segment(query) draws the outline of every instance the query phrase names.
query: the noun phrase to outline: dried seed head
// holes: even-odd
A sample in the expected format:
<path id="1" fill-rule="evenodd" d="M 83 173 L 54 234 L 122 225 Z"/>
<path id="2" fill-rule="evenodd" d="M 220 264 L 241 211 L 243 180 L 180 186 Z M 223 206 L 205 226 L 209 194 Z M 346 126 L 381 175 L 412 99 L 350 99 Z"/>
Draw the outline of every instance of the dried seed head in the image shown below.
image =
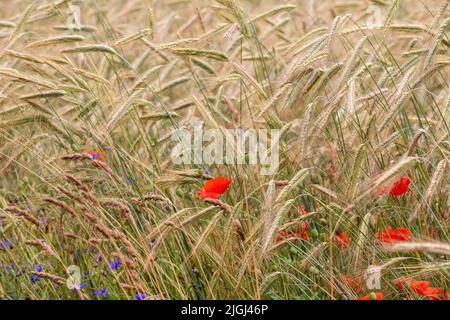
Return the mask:
<path id="1" fill-rule="evenodd" d="M 234 221 L 234 225 L 239 236 L 242 242 L 245 242 L 245 236 L 243 228 L 241 223 L 239 219 L 235 219 Z"/>
<path id="2" fill-rule="evenodd" d="M 24 217 L 26 220 L 37 226 L 40 226 L 40 221 L 28 212 L 17 207 L 8 207 L 4 209 L 5 211 L 13 213 L 18 216 Z"/>
<path id="3" fill-rule="evenodd" d="M 25 242 L 26 244 L 34 246 L 39 247 L 46 252 L 49 256 L 53 256 L 55 257 L 57 256 L 55 252 L 50 245 L 45 242 L 46 241 L 39 239 L 35 239 L 37 240 L 26 240 Z"/>
<path id="4" fill-rule="evenodd" d="M 217 206 L 224 210 L 224 212 L 231 215 L 232 213 L 232 209 L 229 205 L 222 201 L 218 199 L 204 198 L 204 202 Z"/>

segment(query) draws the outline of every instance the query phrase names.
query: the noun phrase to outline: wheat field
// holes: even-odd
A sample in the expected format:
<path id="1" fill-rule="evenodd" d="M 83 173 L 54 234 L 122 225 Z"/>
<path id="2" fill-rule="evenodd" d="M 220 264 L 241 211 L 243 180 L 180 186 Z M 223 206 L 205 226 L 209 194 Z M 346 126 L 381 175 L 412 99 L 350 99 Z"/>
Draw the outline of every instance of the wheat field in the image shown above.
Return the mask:
<path id="1" fill-rule="evenodd" d="M 291 300 L 418 299 L 448 299 L 450 290 L 450 137 L 449 42 L 450 10 L 445 0 L 285 0 L 83 0 L 2 1 L 0 13 L 0 293 L 1 299 L 287 299 Z M 192 119 L 201 119 L 205 127 L 223 131 L 232 128 L 279 130 L 279 169 L 272 175 L 260 175 L 260 166 L 247 163 L 177 165 L 172 162 L 173 132 L 180 128 L 191 129 Z M 196 195 L 208 179 L 224 176 L 232 180 L 230 187 L 216 200 Z M 376 267 L 378 286 L 369 287 L 367 270 Z"/>

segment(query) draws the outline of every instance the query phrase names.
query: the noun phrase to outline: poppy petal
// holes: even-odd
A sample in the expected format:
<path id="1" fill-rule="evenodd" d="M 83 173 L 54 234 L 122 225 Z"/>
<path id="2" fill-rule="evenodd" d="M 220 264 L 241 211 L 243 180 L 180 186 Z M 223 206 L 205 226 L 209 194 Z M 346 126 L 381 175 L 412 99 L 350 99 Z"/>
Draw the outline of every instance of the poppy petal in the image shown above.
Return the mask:
<path id="1" fill-rule="evenodd" d="M 199 192 L 197 192 L 197 196 L 203 198 L 217 198 L 227 190 L 232 181 L 229 178 L 225 177 L 217 177 L 219 178 L 212 179 L 207 181 Z"/>

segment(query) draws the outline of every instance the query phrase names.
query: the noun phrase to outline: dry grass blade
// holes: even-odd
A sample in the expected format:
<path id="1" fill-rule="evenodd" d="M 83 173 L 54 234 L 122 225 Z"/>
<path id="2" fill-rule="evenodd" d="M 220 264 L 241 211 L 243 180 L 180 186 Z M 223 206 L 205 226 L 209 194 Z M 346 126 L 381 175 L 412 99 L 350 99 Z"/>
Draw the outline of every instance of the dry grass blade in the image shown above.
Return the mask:
<path id="1" fill-rule="evenodd" d="M 20 80 L 37 84 L 42 86 L 45 87 L 56 90 L 59 89 L 57 85 L 51 82 L 44 79 L 29 75 L 10 68 L 0 68 L 0 75 L 6 76 L 12 78 Z"/>
<path id="2" fill-rule="evenodd" d="M 385 251 L 390 252 L 425 252 L 439 254 L 450 255 L 450 246 L 448 243 L 436 242 L 430 242 L 424 241 L 422 242 L 416 241 L 412 242 L 400 242 L 389 245 L 386 245 L 383 247 Z"/>
<path id="3" fill-rule="evenodd" d="M 14 38 L 21 30 L 25 24 L 26 24 L 32 13 L 35 9 L 36 7 L 35 3 L 31 3 L 25 10 L 19 21 L 16 24 L 13 30 L 10 35 L 10 39 Z"/>
<path id="4" fill-rule="evenodd" d="M 113 130 L 118 123 L 130 110 L 135 100 L 142 94 L 143 90 L 138 90 L 132 94 L 119 106 L 114 110 L 108 120 L 104 126 L 104 135 L 112 130 Z"/>
<path id="5" fill-rule="evenodd" d="M 365 145 L 360 145 L 360 146 L 354 160 L 352 171 L 348 187 L 348 199 L 350 200 L 354 199 L 356 192 L 356 186 L 358 182 L 358 177 L 359 179 L 362 164 L 365 158 L 366 153 L 366 149 Z"/>
<path id="6" fill-rule="evenodd" d="M 124 37 L 118 40 L 114 43 L 115 46 L 119 46 L 127 44 L 130 42 L 137 40 L 138 40 L 151 34 L 153 30 L 149 29 L 144 29 Z"/>
<path id="7" fill-rule="evenodd" d="M 294 191 L 307 177 L 310 170 L 310 168 L 304 168 L 297 172 L 295 176 L 290 180 L 288 185 L 283 188 L 276 198 L 275 203 L 279 204 L 286 199 L 290 192 Z"/>
<path id="8" fill-rule="evenodd" d="M 269 231 L 265 234 L 263 239 L 261 239 L 262 243 L 261 250 L 261 258 L 262 258 L 266 257 L 269 251 L 269 245 L 274 241 L 274 237 L 275 233 L 279 227 L 282 216 L 289 211 L 294 201 L 293 199 L 286 201 L 283 205 L 277 212 L 277 213 L 271 222 L 270 226 Z"/>
<path id="9" fill-rule="evenodd" d="M 35 47 L 48 46 L 60 44 L 65 44 L 69 43 L 76 42 L 84 41 L 85 39 L 83 36 L 79 35 L 71 35 L 67 35 L 57 36 L 37 41 L 31 43 L 26 47 Z"/>
<path id="10" fill-rule="evenodd" d="M 198 251 L 202 249 L 201 248 L 204 244 L 208 237 L 214 230 L 215 227 L 222 215 L 220 213 L 215 215 L 208 225 L 204 230 L 200 237 L 197 239 L 196 243 L 191 252 L 191 257 L 195 257 L 196 256 Z"/>
<path id="11" fill-rule="evenodd" d="M 437 192 L 440 186 L 445 174 L 447 166 L 447 159 L 442 159 L 439 163 L 434 173 L 427 189 L 424 196 L 424 204 L 418 206 L 409 218 L 408 221 L 410 224 L 417 217 L 420 211 L 423 207 L 428 208 L 432 199 Z"/>
<path id="12" fill-rule="evenodd" d="M 221 52 L 217 51 L 210 50 L 206 50 L 191 48 L 172 48 L 171 50 L 175 55 L 186 56 L 196 56 L 208 58 L 220 61 L 228 61 L 229 59 L 227 55 Z"/>

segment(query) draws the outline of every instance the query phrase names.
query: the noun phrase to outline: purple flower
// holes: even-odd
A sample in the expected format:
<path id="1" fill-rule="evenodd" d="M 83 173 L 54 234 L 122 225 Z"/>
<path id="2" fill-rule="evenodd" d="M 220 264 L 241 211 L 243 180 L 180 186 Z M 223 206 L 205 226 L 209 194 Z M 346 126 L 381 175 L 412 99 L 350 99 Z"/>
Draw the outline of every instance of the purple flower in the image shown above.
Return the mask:
<path id="1" fill-rule="evenodd" d="M 206 167 L 204 170 L 204 174 L 209 175 L 211 175 L 212 171 L 209 167 Z"/>
<path id="2" fill-rule="evenodd" d="M 73 258 L 73 263 L 76 264 L 77 264 L 77 263 L 79 259 L 80 253 L 81 255 L 81 250 L 78 248 L 76 251 L 76 252 Z"/>
<path id="3" fill-rule="evenodd" d="M 39 263 L 38 262 L 35 266 L 35 270 L 38 272 L 43 272 L 43 269 L 41 264 Z"/>
<path id="4" fill-rule="evenodd" d="M 109 292 L 108 290 L 104 288 L 100 288 L 100 289 L 94 291 L 94 296 L 98 296 L 100 295 L 104 297 L 102 298 L 107 298 L 108 292 Z"/>
<path id="5" fill-rule="evenodd" d="M 33 208 L 31 204 L 28 204 L 27 207 L 29 210 L 32 210 Z"/>
<path id="6" fill-rule="evenodd" d="M 31 275 L 30 278 L 31 282 L 34 283 L 35 283 L 39 281 L 39 277 L 36 275 Z"/>
<path id="7" fill-rule="evenodd" d="M 97 265 L 101 260 L 102 258 L 100 254 L 100 253 L 97 253 L 95 256 L 95 261 Z"/>
<path id="8" fill-rule="evenodd" d="M 13 273 L 16 271 L 16 268 L 14 263 L 9 264 L 7 263 L 4 264 L 4 269 L 7 270 L 8 270 Z M 16 272 L 16 276 L 19 276 L 18 272 L 17 274 Z"/>
<path id="9" fill-rule="evenodd" d="M 16 276 L 20 277 L 28 272 L 27 271 L 25 268 L 24 268 L 19 269 L 21 270 L 17 269 L 16 274 Z"/>
<path id="10" fill-rule="evenodd" d="M 145 300 L 147 296 L 146 295 L 145 293 L 136 293 L 135 296 L 135 300 Z"/>
<path id="11" fill-rule="evenodd" d="M 11 242 L 4 240 L 6 241 L 1 241 L 0 244 L 0 251 L 5 251 L 7 249 L 12 249 L 12 245 Z"/>
<path id="12" fill-rule="evenodd" d="M 115 259 L 109 262 L 109 265 L 112 270 L 115 270 L 119 268 L 121 263 L 119 258 L 115 258 Z"/>
<path id="13" fill-rule="evenodd" d="M 76 292 L 78 290 L 82 290 L 84 287 L 89 286 L 85 283 L 81 282 L 79 285 L 73 288 L 72 287 L 72 292 Z"/>

